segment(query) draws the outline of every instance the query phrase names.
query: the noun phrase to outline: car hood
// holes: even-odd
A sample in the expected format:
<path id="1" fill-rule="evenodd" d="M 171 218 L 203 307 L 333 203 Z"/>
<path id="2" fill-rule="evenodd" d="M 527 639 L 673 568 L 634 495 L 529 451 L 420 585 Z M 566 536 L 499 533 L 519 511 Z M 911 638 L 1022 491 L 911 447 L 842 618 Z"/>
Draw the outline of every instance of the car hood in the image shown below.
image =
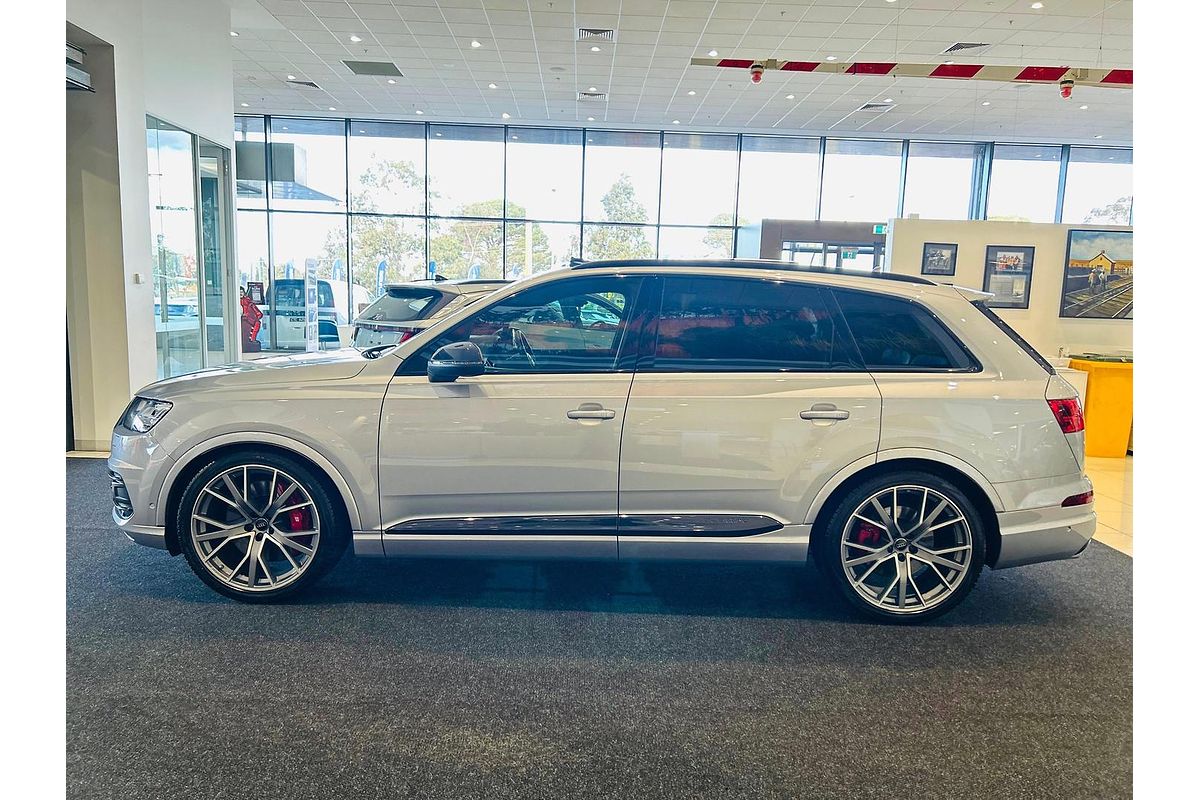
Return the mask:
<path id="1" fill-rule="evenodd" d="M 200 371 L 150 384 L 139 391 L 139 395 L 163 399 L 182 394 L 205 390 L 262 385 L 289 384 L 304 384 L 316 381 L 348 379 L 358 375 L 369 363 L 358 350 L 350 347 L 337 350 L 268 357 Z"/>

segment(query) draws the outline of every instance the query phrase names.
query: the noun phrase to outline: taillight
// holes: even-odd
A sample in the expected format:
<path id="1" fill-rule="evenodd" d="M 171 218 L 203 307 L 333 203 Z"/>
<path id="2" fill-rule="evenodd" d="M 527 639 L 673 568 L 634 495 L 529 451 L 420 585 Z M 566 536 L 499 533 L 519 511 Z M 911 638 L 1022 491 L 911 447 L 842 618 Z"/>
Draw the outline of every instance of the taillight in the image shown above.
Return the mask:
<path id="1" fill-rule="evenodd" d="M 1085 424 L 1083 414 L 1077 397 L 1058 399 L 1047 399 L 1049 406 L 1064 434 L 1077 433 L 1084 431 Z"/>
<path id="2" fill-rule="evenodd" d="M 1066 507 L 1086 505 L 1092 503 L 1094 499 L 1093 491 L 1089 490 L 1087 492 L 1070 496 L 1065 499 L 1062 503 L 1062 507 Z"/>
<path id="3" fill-rule="evenodd" d="M 411 338 L 417 333 L 417 329 L 401 329 L 399 339 L 397 340 L 397 344 L 402 343 Z"/>

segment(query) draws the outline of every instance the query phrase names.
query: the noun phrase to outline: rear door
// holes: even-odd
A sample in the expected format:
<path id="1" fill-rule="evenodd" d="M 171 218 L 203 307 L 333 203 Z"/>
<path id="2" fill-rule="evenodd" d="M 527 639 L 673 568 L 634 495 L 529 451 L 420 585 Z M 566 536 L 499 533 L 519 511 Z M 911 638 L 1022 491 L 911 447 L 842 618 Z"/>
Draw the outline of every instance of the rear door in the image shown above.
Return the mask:
<path id="1" fill-rule="evenodd" d="M 658 278 L 659 308 L 656 320 L 646 326 L 627 410 L 621 453 L 618 544 L 621 557 L 804 560 L 809 533 L 802 519 L 815 495 L 839 470 L 856 461 L 874 457 L 879 439 L 881 405 L 879 392 L 871 376 L 862 370 L 828 291 L 816 285 L 765 278 L 676 276 Z"/>

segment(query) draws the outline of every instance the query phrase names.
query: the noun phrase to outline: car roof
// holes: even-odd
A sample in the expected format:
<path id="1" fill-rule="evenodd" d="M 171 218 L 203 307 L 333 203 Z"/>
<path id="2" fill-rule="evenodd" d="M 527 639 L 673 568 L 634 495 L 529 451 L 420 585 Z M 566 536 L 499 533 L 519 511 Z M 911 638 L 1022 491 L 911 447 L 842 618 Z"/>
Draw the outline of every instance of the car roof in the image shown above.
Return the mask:
<path id="1" fill-rule="evenodd" d="M 781 260 L 751 259 L 610 259 L 590 261 L 573 260 L 570 269 L 575 270 L 606 268 L 643 268 L 684 269 L 703 272 L 729 270 L 766 270 L 896 281 L 924 285 L 937 285 L 934 281 L 921 277 L 897 273 L 841 270 L 822 267 L 808 267 Z"/>

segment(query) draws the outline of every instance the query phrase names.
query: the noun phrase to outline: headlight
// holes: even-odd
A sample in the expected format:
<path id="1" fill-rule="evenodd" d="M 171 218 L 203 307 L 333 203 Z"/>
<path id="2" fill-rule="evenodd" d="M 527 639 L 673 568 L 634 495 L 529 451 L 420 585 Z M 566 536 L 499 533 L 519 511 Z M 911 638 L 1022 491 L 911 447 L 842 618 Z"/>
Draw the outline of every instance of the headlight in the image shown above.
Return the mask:
<path id="1" fill-rule="evenodd" d="M 120 423 L 125 427 L 139 433 L 144 433 L 150 431 L 168 412 L 172 407 L 172 403 L 166 401 L 135 397 L 123 416 Z"/>

